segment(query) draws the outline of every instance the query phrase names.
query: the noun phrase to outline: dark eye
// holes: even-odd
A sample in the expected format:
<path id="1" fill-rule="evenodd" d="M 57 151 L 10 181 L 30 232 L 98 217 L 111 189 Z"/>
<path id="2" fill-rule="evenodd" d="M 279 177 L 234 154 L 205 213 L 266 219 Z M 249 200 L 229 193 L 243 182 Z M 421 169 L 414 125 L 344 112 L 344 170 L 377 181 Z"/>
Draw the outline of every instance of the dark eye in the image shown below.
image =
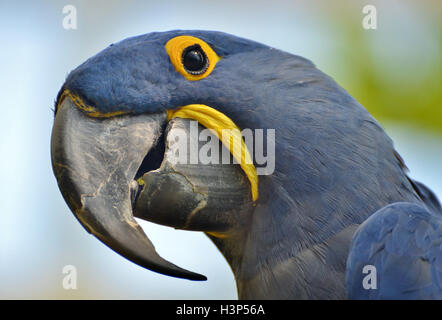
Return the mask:
<path id="1" fill-rule="evenodd" d="M 187 72 L 193 75 L 199 75 L 204 73 L 207 69 L 209 65 L 209 61 L 205 53 L 198 44 L 190 46 L 185 49 L 182 54 L 182 62 L 184 67 Z"/>

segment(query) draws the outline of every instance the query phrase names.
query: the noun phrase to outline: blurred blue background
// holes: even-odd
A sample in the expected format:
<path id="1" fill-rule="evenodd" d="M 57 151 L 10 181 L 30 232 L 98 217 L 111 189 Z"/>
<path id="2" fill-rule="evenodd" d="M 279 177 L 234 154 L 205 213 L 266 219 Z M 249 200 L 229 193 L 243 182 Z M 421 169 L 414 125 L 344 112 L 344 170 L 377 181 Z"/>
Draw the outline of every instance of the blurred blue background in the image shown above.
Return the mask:
<path id="1" fill-rule="evenodd" d="M 428 185 L 442 198 L 441 5 L 441 1 L 256 1 L 27 1 L 0 3 L 0 50 L 2 106 L 0 181 L 1 200 L 0 205 L 0 298 L 44 299 L 49 298 L 74 299 L 80 298 L 159 299 L 237 299 L 233 276 L 227 263 L 207 237 L 201 233 L 179 231 L 145 222 L 141 224 L 161 255 L 181 266 L 208 276 L 208 282 L 194 282 L 163 276 L 143 269 L 117 255 L 86 232 L 71 214 L 60 193 L 51 169 L 49 144 L 53 118 L 52 106 L 57 93 L 69 71 L 111 43 L 127 37 L 150 32 L 174 29 L 195 29 L 218 30 L 249 38 L 310 59 L 322 70 L 331 76 L 377 117 L 395 142 L 396 147 L 410 169 L 410 175 Z M 362 29 L 362 7 L 367 4 L 376 5 L 378 15 L 378 30 Z M 75 265 L 78 272 L 78 290 L 65 290 L 62 286 L 64 265 Z M 62 25 L 64 6 L 70 4 L 77 8 L 78 30 L 65 30 Z"/>

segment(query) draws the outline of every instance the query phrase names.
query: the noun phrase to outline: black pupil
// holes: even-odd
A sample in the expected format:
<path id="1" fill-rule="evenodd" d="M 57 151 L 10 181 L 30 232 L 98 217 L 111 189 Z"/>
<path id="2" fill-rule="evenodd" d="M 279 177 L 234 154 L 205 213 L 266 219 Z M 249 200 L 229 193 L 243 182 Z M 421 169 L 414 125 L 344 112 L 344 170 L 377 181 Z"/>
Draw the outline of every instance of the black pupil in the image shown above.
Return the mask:
<path id="1" fill-rule="evenodd" d="M 186 49 L 183 53 L 183 64 L 187 71 L 194 73 L 200 73 L 204 72 L 207 66 L 207 58 L 205 54 L 200 47 L 196 45 L 197 46 L 192 46 Z"/>

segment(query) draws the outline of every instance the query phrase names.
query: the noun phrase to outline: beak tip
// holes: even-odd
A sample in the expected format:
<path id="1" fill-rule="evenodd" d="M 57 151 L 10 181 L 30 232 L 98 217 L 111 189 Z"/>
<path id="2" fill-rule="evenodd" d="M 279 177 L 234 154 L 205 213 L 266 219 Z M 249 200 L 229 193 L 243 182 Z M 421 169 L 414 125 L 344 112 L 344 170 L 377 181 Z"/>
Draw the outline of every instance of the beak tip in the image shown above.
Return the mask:
<path id="1" fill-rule="evenodd" d="M 197 277 L 193 280 L 200 281 L 207 281 L 207 277 L 203 275 L 198 275 L 198 277 Z"/>

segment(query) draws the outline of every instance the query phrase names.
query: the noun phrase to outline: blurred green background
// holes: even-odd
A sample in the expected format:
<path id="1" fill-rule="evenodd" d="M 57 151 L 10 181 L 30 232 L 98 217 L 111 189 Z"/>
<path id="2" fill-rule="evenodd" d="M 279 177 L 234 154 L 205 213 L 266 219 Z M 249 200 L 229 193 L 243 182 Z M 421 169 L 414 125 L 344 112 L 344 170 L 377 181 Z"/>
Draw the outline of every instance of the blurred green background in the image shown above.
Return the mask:
<path id="1" fill-rule="evenodd" d="M 113 252 L 87 233 L 77 222 L 64 203 L 52 173 L 49 146 L 53 115 L 51 110 L 56 95 L 68 72 L 88 58 L 112 43 L 133 35 L 173 29 L 195 29 L 218 30 L 249 38 L 310 59 L 323 71 L 331 76 L 370 111 L 383 125 L 407 163 L 411 176 L 427 184 L 442 198 L 442 103 L 441 91 L 442 5 L 440 0 L 428 1 L 257 1 L 40 1 L 0 2 L 0 71 L 0 83 L 2 102 L 0 189 L 2 197 L 0 227 L 0 298 L 51 298 L 74 299 L 80 298 L 187 299 L 233 299 L 237 297 L 233 276 L 225 260 L 208 239 L 201 233 L 179 231 L 145 222 L 141 223 L 158 250 L 164 257 L 185 268 L 207 275 L 208 282 L 192 282 L 159 275 L 136 266 Z M 62 286 L 64 265 L 75 265 L 78 273 L 78 289 L 65 291 Z M 367 3 L 377 7 L 377 30 L 362 29 L 363 8 Z M 78 30 L 65 30 L 62 25 L 64 6 L 70 4 L 77 8 Z"/>

